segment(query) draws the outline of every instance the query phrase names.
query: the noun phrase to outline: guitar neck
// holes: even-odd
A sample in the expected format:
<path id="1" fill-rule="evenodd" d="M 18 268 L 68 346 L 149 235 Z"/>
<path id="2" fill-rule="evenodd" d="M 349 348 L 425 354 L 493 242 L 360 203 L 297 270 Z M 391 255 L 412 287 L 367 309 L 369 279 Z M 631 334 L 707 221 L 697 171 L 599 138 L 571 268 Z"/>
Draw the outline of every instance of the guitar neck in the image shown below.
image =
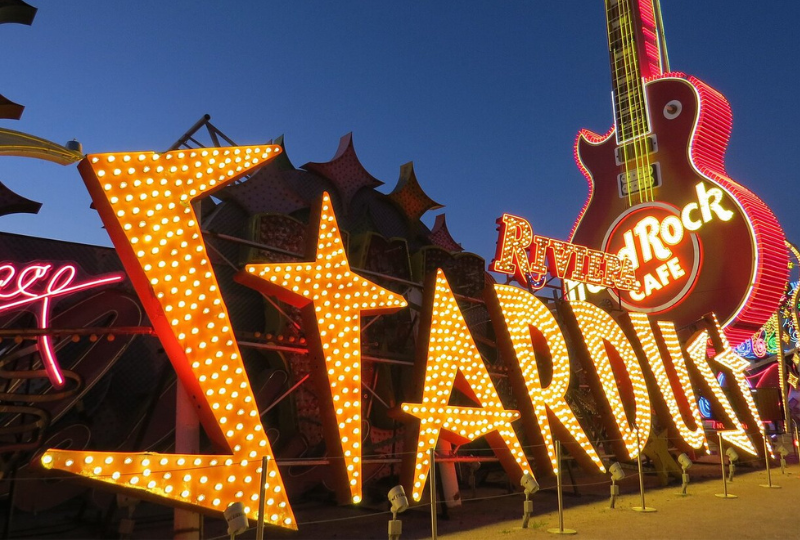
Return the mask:
<path id="1" fill-rule="evenodd" d="M 605 0 L 608 40 L 617 138 L 620 143 L 649 133 L 649 123 L 646 107 L 643 80 L 663 73 L 665 59 L 660 45 L 659 32 L 652 0 Z"/>

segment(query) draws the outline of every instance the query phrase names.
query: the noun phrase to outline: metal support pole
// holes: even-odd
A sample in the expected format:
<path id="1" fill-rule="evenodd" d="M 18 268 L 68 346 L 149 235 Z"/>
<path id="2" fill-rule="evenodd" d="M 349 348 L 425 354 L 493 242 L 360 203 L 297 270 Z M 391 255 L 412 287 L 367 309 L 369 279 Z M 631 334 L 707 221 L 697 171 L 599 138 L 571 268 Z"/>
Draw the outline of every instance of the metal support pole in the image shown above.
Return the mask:
<path id="1" fill-rule="evenodd" d="M 263 540 L 264 530 L 265 488 L 267 476 L 267 467 L 268 459 L 267 455 L 262 457 L 259 496 L 258 517 L 256 535 L 256 540 Z"/>
<path id="2" fill-rule="evenodd" d="M 619 487 L 612 478 L 612 483 L 610 487 L 610 503 L 609 508 L 614 510 L 617 496 L 619 495 Z"/>
<path id="3" fill-rule="evenodd" d="M 725 455 L 723 444 L 722 433 L 718 431 L 718 437 L 720 460 L 722 476 L 723 484 L 723 494 L 715 494 L 716 497 L 728 499 L 735 498 L 739 498 L 735 495 L 729 494 L 727 490 L 727 480 L 724 461 Z"/>
<path id="4" fill-rule="evenodd" d="M 530 495 L 526 494 L 526 498 L 524 502 L 524 510 L 523 515 L 522 528 L 528 528 L 529 521 L 533 511 L 533 501 L 529 500 L 529 496 Z"/>
<path id="5" fill-rule="evenodd" d="M 396 514 L 397 513 L 393 514 L 393 519 L 388 522 L 388 540 L 400 540 L 402 532 L 402 521 L 396 519 Z"/>
<path id="6" fill-rule="evenodd" d="M 760 487 L 773 488 L 780 488 L 781 486 L 772 484 L 771 476 L 770 461 L 769 463 L 770 455 L 767 440 L 766 429 L 762 433 L 764 441 L 765 463 L 766 470 L 768 479 L 768 484 L 761 484 Z"/>
<path id="7" fill-rule="evenodd" d="M 641 506 L 637 507 L 632 507 L 632 510 L 644 513 L 656 512 L 656 509 L 652 507 L 646 507 L 645 501 L 643 475 L 642 458 L 642 449 L 639 434 L 638 426 L 635 426 L 637 446 L 637 460 L 641 501 Z"/>
<path id="8" fill-rule="evenodd" d="M 447 508 L 455 508 L 462 506 L 462 499 L 459 490 L 458 479 L 454 462 L 443 462 L 440 460 L 439 468 L 440 478 L 444 498 L 444 502 Z M 452 455 L 452 444 L 441 439 L 438 443 L 438 448 L 446 455 Z"/>
<path id="9" fill-rule="evenodd" d="M 577 531 L 573 529 L 564 529 L 563 510 L 562 481 L 561 464 L 561 444 L 559 440 L 555 440 L 556 460 L 556 468 L 557 488 L 558 504 L 559 526 L 560 527 L 548 529 L 548 532 L 554 534 L 559 534 L 572 535 L 577 533 Z"/>
<path id="10" fill-rule="evenodd" d="M 176 403 L 175 452 L 186 454 L 199 454 L 200 440 L 200 430 L 199 419 L 195 411 L 193 403 L 182 385 L 178 380 L 177 384 Z M 184 509 L 176 508 L 174 512 L 173 525 L 173 540 L 199 540 L 201 516 L 197 513 Z"/>
<path id="11" fill-rule="evenodd" d="M 437 518 L 436 497 L 436 493 L 435 448 L 430 448 L 430 460 L 429 483 L 431 510 L 431 522 L 432 540 L 437 540 Z"/>
<path id="12" fill-rule="evenodd" d="M 777 352 L 779 372 L 779 381 L 781 394 L 781 398 L 784 415 L 785 431 L 791 433 L 792 431 L 792 419 L 788 404 L 787 387 L 787 376 L 783 344 L 783 330 L 780 315 L 780 310 L 773 315 L 775 320 L 777 336 L 777 344 L 778 348 Z"/>
<path id="13" fill-rule="evenodd" d="M 2 538 L 5 539 L 11 538 L 12 524 L 18 482 L 17 481 L 17 464 L 15 463 L 11 471 L 8 479 L 10 480 L 10 493 L 8 499 L 8 511 L 4 525 Z"/>

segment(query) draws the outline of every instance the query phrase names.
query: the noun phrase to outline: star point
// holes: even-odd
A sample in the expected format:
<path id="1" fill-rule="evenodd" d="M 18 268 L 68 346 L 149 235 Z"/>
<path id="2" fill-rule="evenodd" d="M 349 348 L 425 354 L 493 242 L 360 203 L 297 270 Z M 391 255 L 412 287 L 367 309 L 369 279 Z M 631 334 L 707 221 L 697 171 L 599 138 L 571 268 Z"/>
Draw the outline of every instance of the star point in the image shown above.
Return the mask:
<path id="1" fill-rule="evenodd" d="M 317 349 L 317 356 L 322 357 L 332 400 L 327 404 L 332 410 L 345 467 L 349 493 L 353 503 L 361 500 L 361 359 L 360 316 L 392 312 L 407 306 L 404 298 L 358 275 L 350 267 L 329 195 L 324 192 L 321 203 L 318 222 L 309 225 L 317 229 L 314 253 L 310 262 L 275 263 L 249 265 L 235 277 L 241 283 L 298 307 L 307 307 L 306 321 L 312 321 L 317 329 L 317 337 L 308 341 Z"/>

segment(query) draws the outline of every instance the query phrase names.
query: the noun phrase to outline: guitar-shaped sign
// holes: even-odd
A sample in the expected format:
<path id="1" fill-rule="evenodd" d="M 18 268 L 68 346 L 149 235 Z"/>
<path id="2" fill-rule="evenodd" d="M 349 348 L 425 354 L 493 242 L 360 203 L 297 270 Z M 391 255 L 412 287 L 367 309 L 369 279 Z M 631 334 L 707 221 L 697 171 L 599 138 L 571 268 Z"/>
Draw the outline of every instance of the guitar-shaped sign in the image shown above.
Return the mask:
<path id="1" fill-rule="evenodd" d="M 708 312 L 715 312 L 731 342 L 738 344 L 758 330 L 777 309 L 787 281 L 788 256 L 781 227 L 770 209 L 753 193 L 726 175 L 723 159 L 731 131 L 731 108 L 722 94 L 692 76 L 669 71 L 661 30 L 658 0 L 648 0 L 605 0 L 615 123 L 605 136 L 582 129 L 575 144 L 575 159 L 589 182 L 589 196 L 572 230 L 571 242 L 631 258 L 639 287 L 632 291 L 608 291 L 614 302 L 626 310 L 643 312 L 675 322 L 678 327 L 694 322 Z"/>

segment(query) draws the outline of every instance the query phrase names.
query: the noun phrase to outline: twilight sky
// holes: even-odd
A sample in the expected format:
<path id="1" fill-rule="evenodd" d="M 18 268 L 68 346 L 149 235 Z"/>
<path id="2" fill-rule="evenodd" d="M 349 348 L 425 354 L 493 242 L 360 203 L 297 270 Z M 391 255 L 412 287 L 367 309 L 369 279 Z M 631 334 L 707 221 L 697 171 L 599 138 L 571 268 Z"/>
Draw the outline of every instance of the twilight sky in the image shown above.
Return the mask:
<path id="1" fill-rule="evenodd" d="M 238 144 L 258 144 L 284 133 L 288 155 L 295 165 L 330 160 L 341 136 L 352 130 L 356 150 L 367 171 L 387 184 L 380 189 L 387 193 L 394 187 L 401 165 L 412 160 L 421 186 L 446 208 L 428 213 L 424 219 L 430 226 L 436 213 L 445 212 L 451 234 L 467 249 L 491 260 L 496 240 L 495 221 L 504 211 L 528 218 L 538 234 L 566 239 L 588 189 L 573 160 L 573 141 L 580 128 L 606 133 L 612 119 L 603 1 L 336 1 L 246 2 L 138 0 L 134 2 L 27 0 L 40 9 L 32 26 L 0 25 L 0 94 L 27 107 L 21 121 L 0 120 L 2 127 L 31 133 L 61 143 L 78 138 L 87 153 L 166 149 L 204 114 Z M 734 128 L 726 162 L 729 175 L 755 192 L 772 207 L 790 240 L 800 243 L 800 222 L 794 214 L 799 167 L 794 130 L 800 122 L 797 100 L 798 45 L 795 26 L 800 18 L 800 3 L 793 0 L 762 2 L 734 0 L 662 0 L 671 67 L 705 80 L 728 98 L 734 113 Z M 0 180 L 21 195 L 45 203 L 39 215 L 0 216 L 0 230 L 100 245 L 111 245 L 74 165 L 66 167 L 39 161 L 0 157 Z"/>

